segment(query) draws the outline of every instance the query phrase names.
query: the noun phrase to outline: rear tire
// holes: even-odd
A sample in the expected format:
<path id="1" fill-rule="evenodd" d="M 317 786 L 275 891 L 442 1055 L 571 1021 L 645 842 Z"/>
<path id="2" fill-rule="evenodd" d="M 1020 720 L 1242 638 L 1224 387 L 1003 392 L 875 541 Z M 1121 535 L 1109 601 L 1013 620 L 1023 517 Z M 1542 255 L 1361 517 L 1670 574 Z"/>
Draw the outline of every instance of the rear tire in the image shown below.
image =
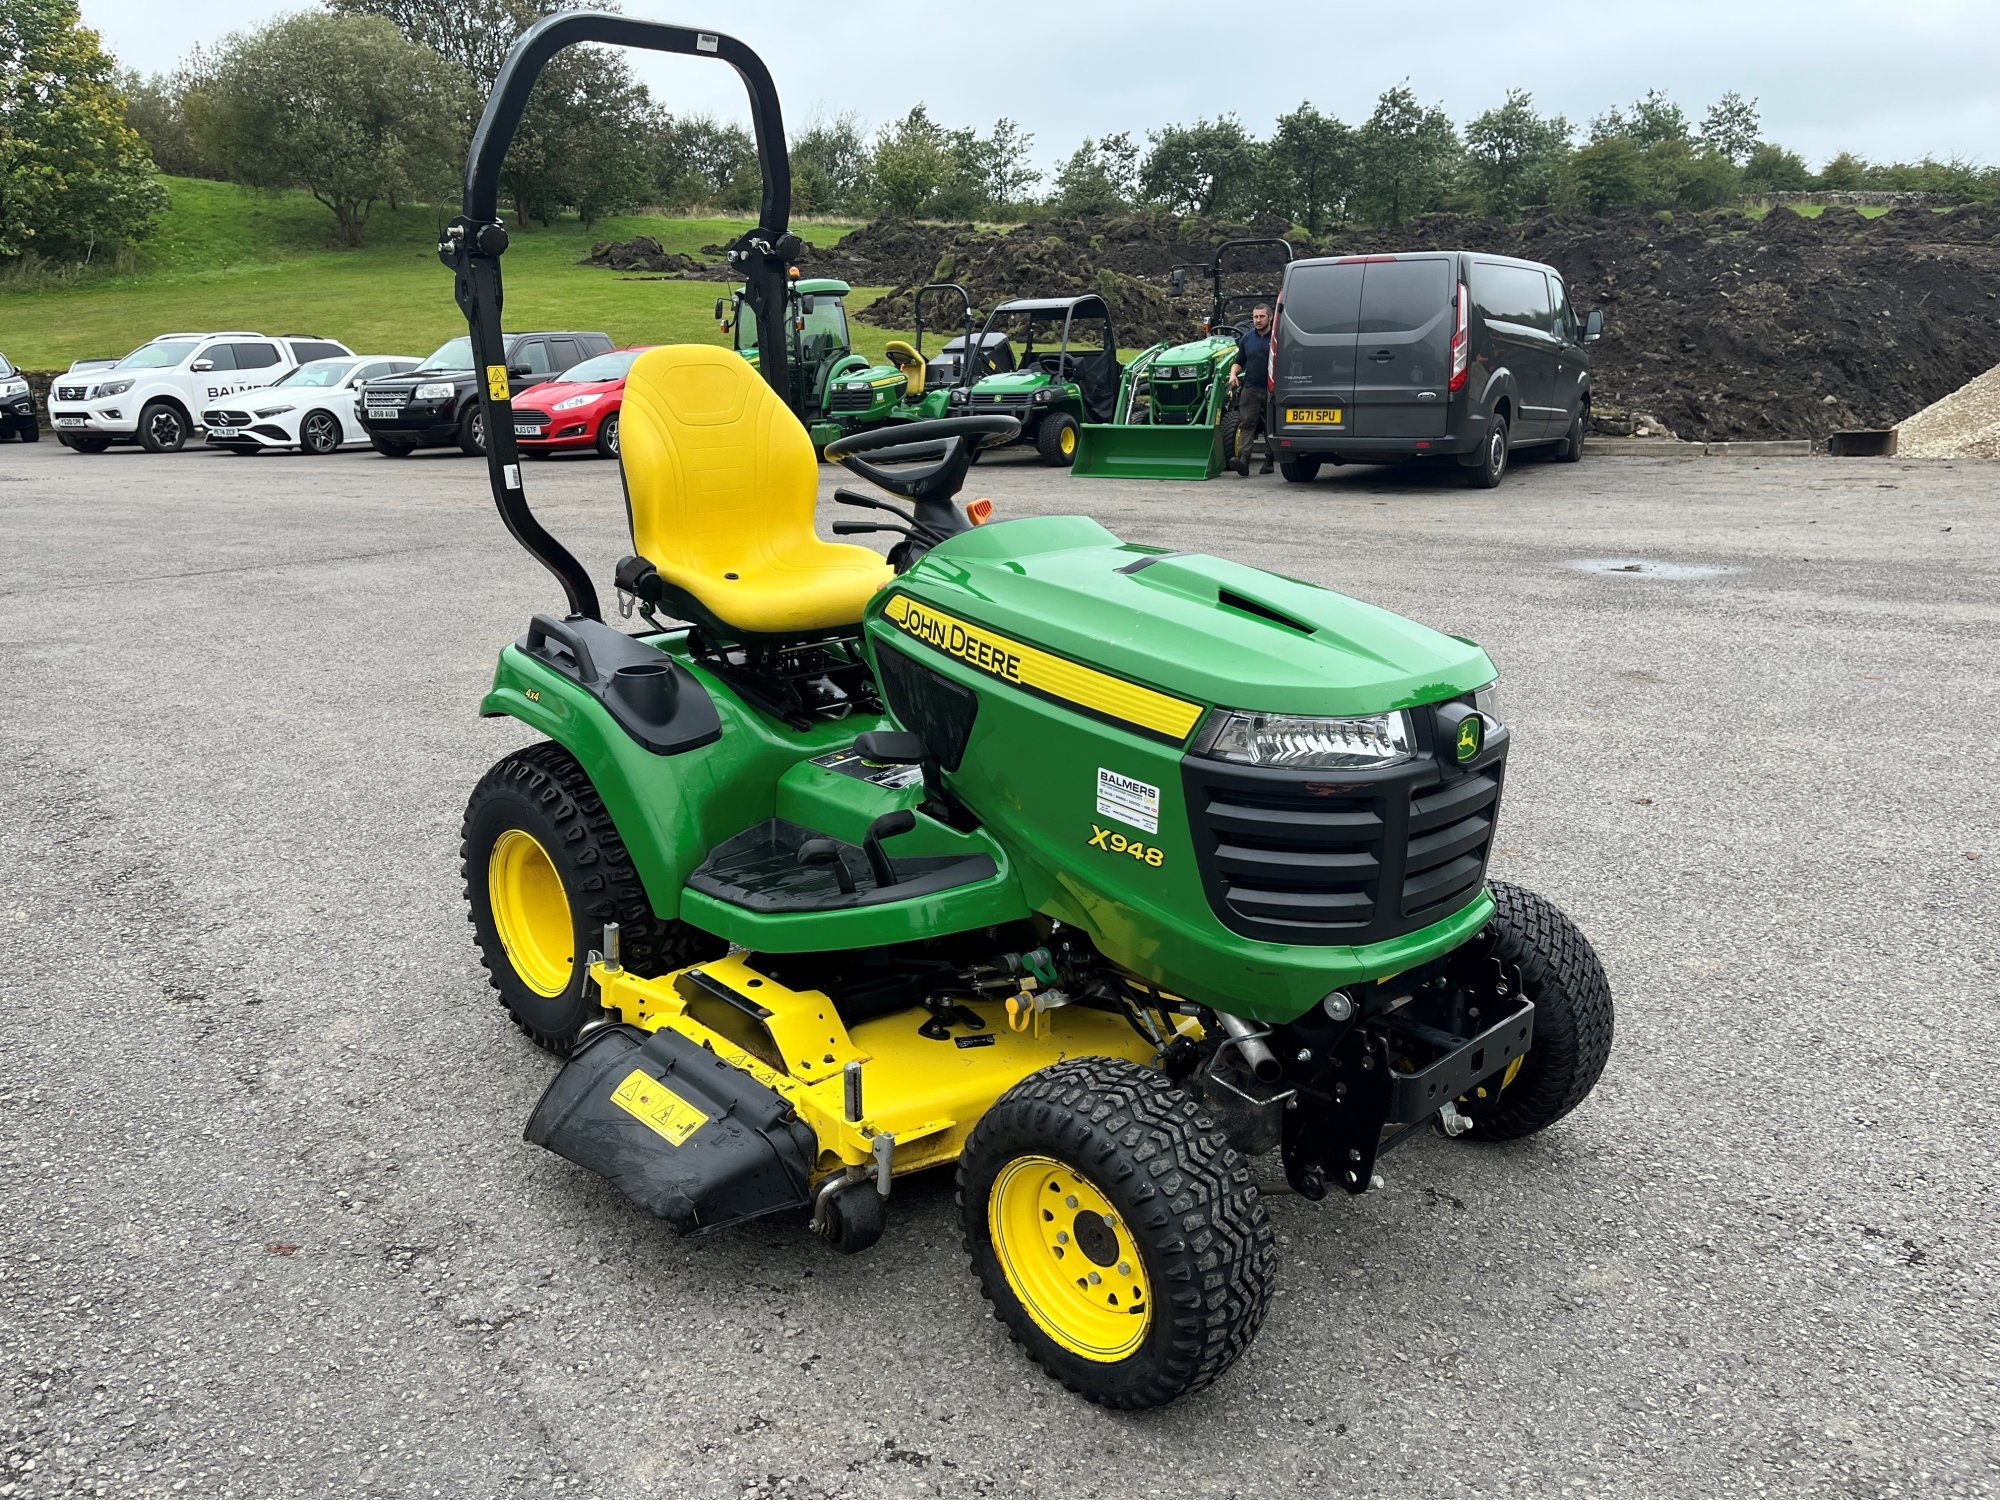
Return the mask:
<path id="1" fill-rule="evenodd" d="M 463 824 L 462 873 L 477 947 L 492 985 L 515 1022 L 538 1045 L 560 1056 L 568 1055 L 582 1026 L 603 1014 L 589 985 L 584 955 L 599 944 L 604 923 L 619 923 L 622 963 L 637 974 L 656 975 L 726 952 L 723 942 L 684 923 L 657 918 L 626 849 L 588 777 L 565 748 L 547 741 L 506 757 L 489 770 L 471 794 Z"/>
<path id="2" fill-rule="evenodd" d="M 1047 466 L 1068 467 L 1073 464 L 1077 447 L 1078 422 L 1069 413 L 1057 412 L 1045 416 L 1037 428 L 1035 444 L 1042 462 Z"/>
<path id="3" fill-rule="evenodd" d="M 414 444 L 394 440 L 370 433 L 369 441 L 374 450 L 380 455 L 395 458 L 407 458 L 414 450 Z"/>
<path id="4" fill-rule="evenodd" d="M 1237 460 L 1236 445 L 1241 426 L 1241 414 L 1233 402 L 1224 412 L 1220 421 L 1219 443 L 1224 469 L 1233 468 Z"/>
<path id="5" fill-rule="evenodd" d="M 479 403 L 475 401 L 462 416 L 459 427 L 458 444 L 462 452 L 469 456 L 482 457 L 486 451 L 486 446 L 483 411 Z"/>
<path id="6" fill-rule="evenodd" d="M 156 454 L 177 453 L 183 449 L 188 438 L 190 425 L 186 416 L 179 408 L 166 401 L 153 401 L 141 410 L 138 426 L 140 444 L 146 452 Z"/>
<path id="7" fill-rule="evenodd" d="M 1316 479 L 1321 467 L 1321 460 L 1315 456 L 1303 456 L 1296 458 L 1281 458 L 1278 463 L 1281 474 L 1286 481 L 1294 483 L 1309 483 Z"/>
<path id="8" fill-rule="evenodd" d="M 618 460 L 620 452 L 620 435 L 619 431 L 620 413 L 614 412 L 606 416 L 600 424 L 595 444 L 596 452 L 603 458 Z"/>
<path id="9" fill-rule="evenodd" d="M 966 1252 L 995 1316 L 1046 1372 L 1092 1402 L 1127 1411 L 1159 1406 L 1211 1384 L 1250 1345 L 1265 1315 L 1274 1271 L 1273 1233 L 1245 1162 L 1195 1100 L 1153 1070 L 1122 1059 L 1083 1056 L 1032 1073 L 1000 1097 L 968 1138 L 958 1169 L 958 1198 Z"/>
<path id="10" fill-rule="evenodd" d="M 1559 446 L 1555 456 L 1558 462 L 1573 463 L 1579 462 L 1582 456 L 1586 422 L 1586 409 L 1580 409 L 1574 418 L 1563 441 Z"/>
<path id="11" fill-rule="evenodd" d="M 1510 1080 L 1504 1072 L 1484 1081 L 1458 1104 L 1473 1119 L 1474 1129 L 1461 1139 L 1477 1142 L 1516 1140 L 1547 1128 L 1577 1107 L 1597 1083 L 1606 1065 L 1614 1034 L 1613 999 L 1601 963 L 1584 934 L 1553 903 L 1521 887 L 1494 881 L 1489 888 L 1497 907 L 1493 925 L 1495 956 L 1503 963 L 1519 966 L 1523 991 L 1535 1007 L 1533 1037 L 1527 1054 Z"/>
<path id="12" fill-rule="evenodd" d="M 1507 470 L 1509 429 L 1506 419 L 1496 415 L 1492 420 L 1478 462 L 1467 471 L 1468 482 L 1473 488 L 1492 489 L 1499 485 Z"/>
<path id="13" fill-rule="evenodd" d="M 325 456 L 336 452 L 345 438 L 340 422 L 330 411 L 314 410 L 303 419 L 300 430 L 300 447 L 304 452 L 317 456 Z"/>

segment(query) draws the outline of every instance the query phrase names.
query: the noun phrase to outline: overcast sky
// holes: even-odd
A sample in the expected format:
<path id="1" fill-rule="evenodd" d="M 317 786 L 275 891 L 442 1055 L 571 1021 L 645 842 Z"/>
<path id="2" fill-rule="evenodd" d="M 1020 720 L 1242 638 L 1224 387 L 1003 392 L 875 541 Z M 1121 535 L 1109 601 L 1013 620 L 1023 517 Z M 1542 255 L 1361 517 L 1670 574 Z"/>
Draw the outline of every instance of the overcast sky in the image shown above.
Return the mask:
<path id="1" fill-rule="evenodd" d="M 1364 5 L 1217 6 L 1210 0 L 1152 0 L 1144 4 L 969 7 L 928 0 L 834 6 L 772 0 L 753 6 L 710 0 L 626 0 L 626 14 L 730 30 L 766 57 L 794 127 L 815 111 L 853 110 L 871 125 L 896 117 L 921 100 L 943 124 L 984 126 L 1006 114 L 1034 133 L 1038 164 L 1061 160 L 1081 137 L 1128 129 L 1142 142 L 1147 127 L 1233 110 L 1255 134 L 1303 99 L 1352 123 L 1365 119 L 1380 91 L 1407 78 L 1424 103 L 1439 103 L 1461 124 L 1517 86 L 1579 125 L 1606 108 L 1663 87 L 1698 121 L 1703 108 L 1730 87 L 1759 100 L 1765 135 L 1803 153 L 1814 165 L 1843 148 L 1880 160 L 1959 155 L 1990 162 L 2000 150 L 2000 4 L 1995 0 L 1702 0 L 1615 8 L 1598 0 L 1548 0 L 1531 7 Z M 168 67 L 198 41 L 205 44 L 284 12 L 312 7 L 306 0 L 81 0 L 83 15 L 124 63 L 151 72 Z M 669 109 L 744 116 L 740 83 L 714 62 L 634 55 L 640 74 Z M 1292 19 L 1298 31 L 1271 35 L 1267 62 L 1247 60 L 1240 39 L 1268 17 Z"/>

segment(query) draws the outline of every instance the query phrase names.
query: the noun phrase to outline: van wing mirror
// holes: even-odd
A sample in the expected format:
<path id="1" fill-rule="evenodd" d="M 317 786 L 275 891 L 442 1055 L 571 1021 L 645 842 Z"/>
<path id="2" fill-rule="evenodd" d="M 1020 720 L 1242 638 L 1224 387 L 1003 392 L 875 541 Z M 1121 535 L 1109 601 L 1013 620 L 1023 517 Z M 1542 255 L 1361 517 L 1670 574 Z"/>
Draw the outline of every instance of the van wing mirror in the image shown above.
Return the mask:
<path id="1" fill-rule="evenodd" d="M 1601 339 L 1604 325 L 1604 315 L 1602 310 L 1592 310 L 1586 318 L 1581 341 L 1586 344 L 1595 343 Z"/>

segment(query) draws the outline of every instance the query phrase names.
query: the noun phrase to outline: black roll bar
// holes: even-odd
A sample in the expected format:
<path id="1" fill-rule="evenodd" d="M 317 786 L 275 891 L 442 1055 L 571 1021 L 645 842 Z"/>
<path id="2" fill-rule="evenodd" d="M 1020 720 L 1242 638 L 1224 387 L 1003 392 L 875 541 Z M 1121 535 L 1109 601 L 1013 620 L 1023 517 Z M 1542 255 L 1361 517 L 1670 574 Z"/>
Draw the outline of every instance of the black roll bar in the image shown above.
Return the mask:
<path id="1" fill-rule="evenodd" d="M 1274 246 L 1283 248 L 1286 265 L 1295 259 L 1295 253 L 1289 241 L 1279 237 L 1254 237 L 1226 240 L 1218 246 L 1209 265 L 1212 288 L 1210 327 L 1211 331 L 1222 324 L 1226 300 L 1243 300 L 1243 293 L 1231 299 L 1224 298 L 1222 262 L 1227 252 L 1253 247 Z"/>
<path id="2" fill-rule="evenodd" d="M 475 131 L 465 174 L 462 214 L 446 227 L 438 247 L 441 260 L 455 272 L 454 297 L 468 321 L 484 429 L 489 478 L 497 508 L 510 533 L 562 583 L 572 618 L 602 619 L 595 588 L 585 568 L 534 517 L 525 498 L 514 431 L 502 314 L 504 300 L 499 261 L 509 241 L 499 214 L 499 185 L 503 163 L 536 81 L 552 57 L 569 46 L 590 42 L 715 59 L 731 64 L 747 88 L 763 187 L 759 224 L 729 246 L 729 260 L 743 274 L 746 296 L 762 328 L 784 327 L 790 270 L 802 243 L 788 230 L 791 201 L 789 161 L 778 96 L 768 69 L 755 52 L 733 36 L 598 12 L 564 12 L 546 18 L 527 28 L 510 48 Z M 789 351 L 783 339 L 768 349 L 760 339 L 759 368 L 766 381 L 790 407 Z"/>

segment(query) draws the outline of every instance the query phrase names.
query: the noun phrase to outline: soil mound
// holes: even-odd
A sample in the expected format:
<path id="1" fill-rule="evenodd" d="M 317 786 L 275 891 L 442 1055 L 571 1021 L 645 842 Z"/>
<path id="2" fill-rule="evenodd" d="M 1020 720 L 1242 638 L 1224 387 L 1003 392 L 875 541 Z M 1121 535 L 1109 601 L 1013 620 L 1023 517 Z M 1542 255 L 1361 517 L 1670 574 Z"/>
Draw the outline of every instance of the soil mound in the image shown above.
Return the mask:
<path id="1" fill-rule="evenodd" d="M 627 241 L 596 241 L 589 254 L 577 264 L 606 267 L 618 271 L 687 274 L 699 274 L 709 269 L 706 263 L 695 257 L 681 253 L 665 252 L 657 240 L 643 235 Z"/>

